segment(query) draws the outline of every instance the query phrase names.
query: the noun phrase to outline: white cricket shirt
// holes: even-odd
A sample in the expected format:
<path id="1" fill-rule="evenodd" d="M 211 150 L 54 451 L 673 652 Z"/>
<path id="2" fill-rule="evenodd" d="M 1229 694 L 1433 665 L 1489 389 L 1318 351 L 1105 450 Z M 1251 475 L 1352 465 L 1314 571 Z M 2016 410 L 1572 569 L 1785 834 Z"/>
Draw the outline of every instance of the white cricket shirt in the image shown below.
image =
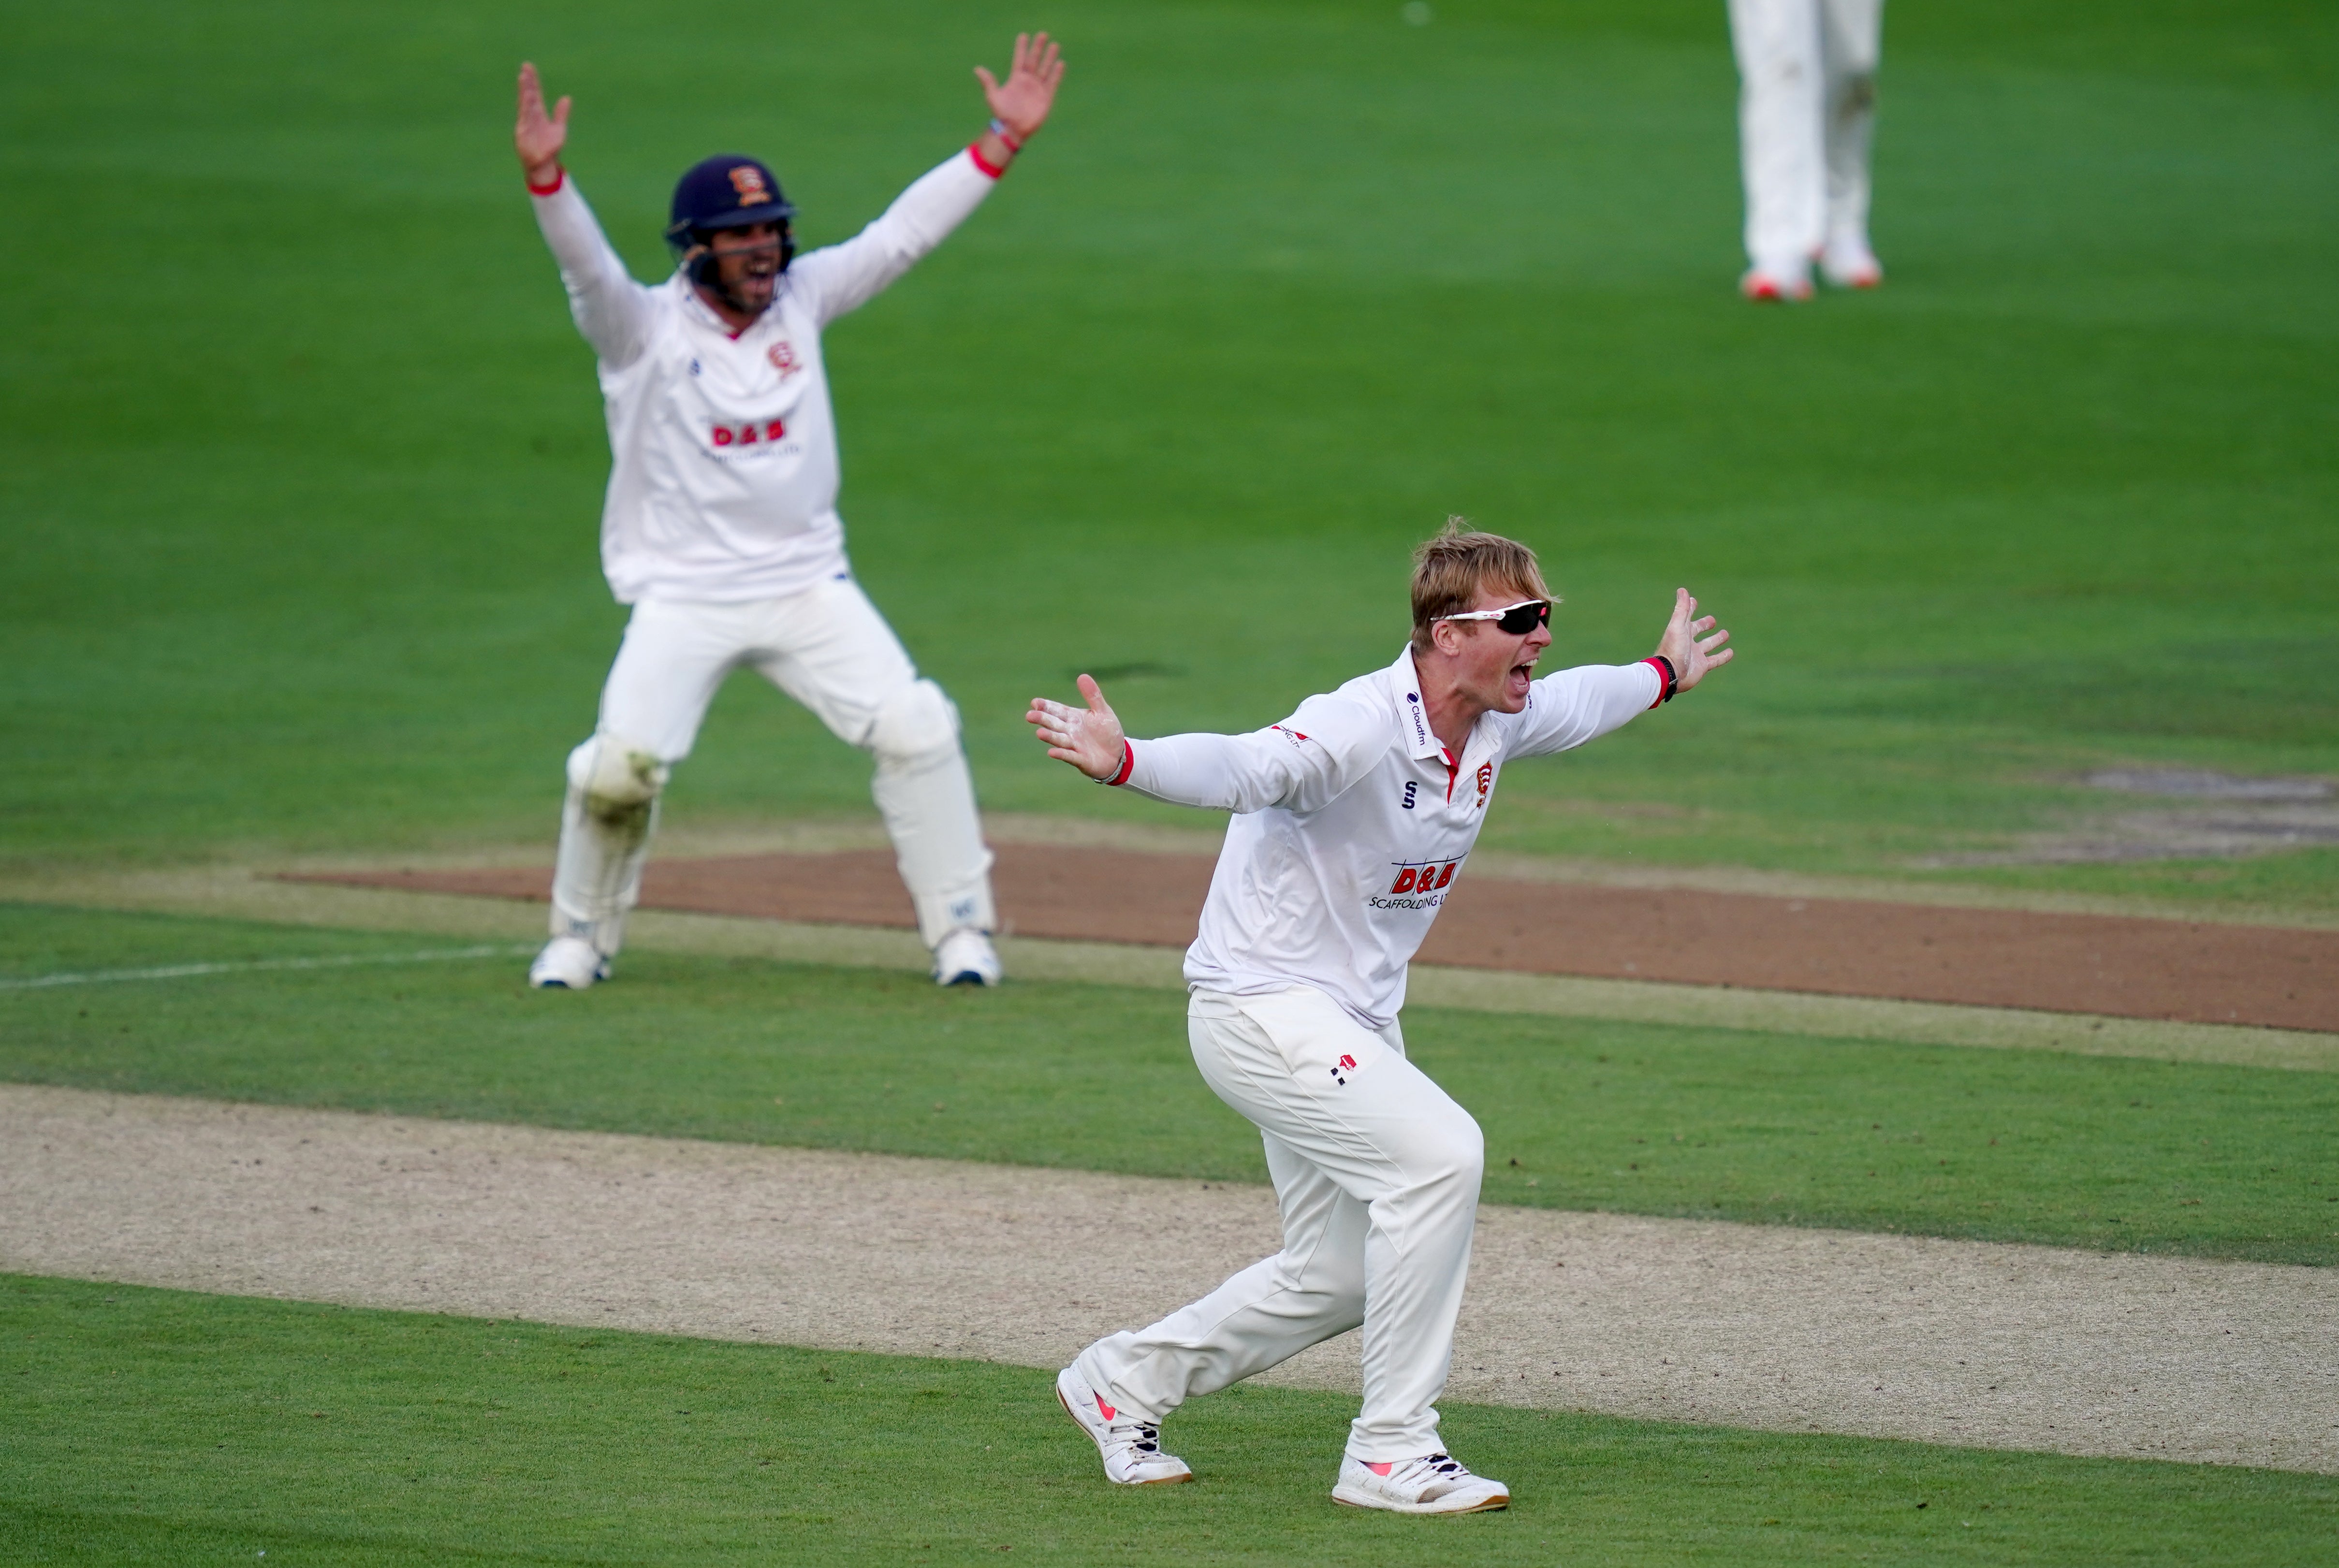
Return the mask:
<path id="1" fill-rule="evenodd" d="M 741 602 L 785 597 L 849 571 L 836 505 L 841 469 L 819 335 L 828 322 L 866 302 L 941 242 L 980 204 L 996 182 L 968 150 L 921 177 L 854 239 L 797 256 L 777 281 L 773 306 L 735 338 L 679 271 L 657 286 L 632 280 L 571 179 L 533 199 L 538 223 L 558 261 L 578 329 L 597 353 L 613 460 L 600 531 L 604 568 L 616 598 Z"/>
<path id="2" fill-rule="evenodd" d="M 1327 992 L 1362 1025 L 1377 1031 L 1395 1019 L 1404 1004 L 1407 968 L 1472 849 L 1505 761 L 1565 751 L 1614 730 L 1658 702 L 1663 681 L 1653 664 L 1576 666 L 1532 682 L 1527 705 L 1519 714 L 1486 713 L 1476 721 L 1460 758 L 1452 758 L 1429 726 L 1410 646 L 1391 666 L 1308 700 L 1282 724 L 1244 735 L 1198 734 L 1130 742 L 1120 784 L 1155 799 L 1234 813 L 1185 971 L 1189 984 L 1239 994 L 1307 984 Z"/>

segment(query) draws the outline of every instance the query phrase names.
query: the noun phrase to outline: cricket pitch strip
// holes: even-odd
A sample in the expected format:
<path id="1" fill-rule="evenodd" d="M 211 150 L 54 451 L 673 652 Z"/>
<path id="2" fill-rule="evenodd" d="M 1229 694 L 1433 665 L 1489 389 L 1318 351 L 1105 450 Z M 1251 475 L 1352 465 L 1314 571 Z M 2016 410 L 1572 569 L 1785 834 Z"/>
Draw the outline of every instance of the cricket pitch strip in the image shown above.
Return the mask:
<path id="1" fill-rule="evenodd" d="M 1182 1303 L 1277 1245 L 1272 1195 L 1254 1187 L 10 1086 L 0 1087 L 0 1269 L 192 1290 L 843 1349 L 1061 1366 L 1089 1339 Z M 2339 1275 L 2331 1270 L 1781 1228 L 1488 1207 L 1483 1209 L 1449 1398 L 1782 1430 L 1821 1431 L 1944 1444 L 2339 1472 Z M 1288 1362 L 1267 1381 L 1344 1390 L 1357 1386 L 1354 1341 L 1345 1336 Z"/>

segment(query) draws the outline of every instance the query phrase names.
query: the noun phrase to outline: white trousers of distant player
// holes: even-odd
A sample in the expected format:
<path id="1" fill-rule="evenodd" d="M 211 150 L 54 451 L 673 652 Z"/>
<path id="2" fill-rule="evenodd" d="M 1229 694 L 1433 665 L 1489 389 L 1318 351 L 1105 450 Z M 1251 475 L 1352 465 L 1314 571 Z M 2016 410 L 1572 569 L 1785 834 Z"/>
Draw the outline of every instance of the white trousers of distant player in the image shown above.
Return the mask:
<path id="1" fill-rule="evenodd" d="M 1484 1162 L 1483 1136 L 1472 1117 L 1408 1060 L 1396 1023 L 1377 1033 L 1361 1027 L 1320 991 L 1300 986 L 1258 996 L 1195 991 L 1189 1008 L 1189 1039 L 1196 1064 L 1214 1092 L 1260 1129 L 1284 1230 L 1283 1250 L 1234 1276 L 1208 1296 L 1143 1329 L 1112 1335 L 1085 1349 L 1073 1366 L 1108 1402 L 1158 1422 L 1190 1396 L 1222 1388 L 1361 1324 L 1363 1399 L 1346 1452 L 1364 1463 L 1397 1462 L 1440 1450 L 1434 1401 L 1445 1387 L 1467 1268 Z"/>
<path id="2" fill-rule="evenodd" d="M 732 605 L 647 600 L 635 606 L 604 690 L 596 734 L 572 753 L 553 892 L 552 933 L 584 937 L 607 955 L 618 951 L 627 912 L 636 902 L 660 791 L 672 766 L 688 754 L 707 708 L 725 676 L 741 666 L 751 668 L 812 711 L 834 735 L 875 756 L 873 792 L 929 947 L 962 927 L 990 931 L 997 925 L 984 844 L 955 708 L 934 683 L 919 677 L 904 648 L 855 582 L 839 577 L 788 597 Z"/>
<path id="3" fill-rule="evenodd" d="M 1856 241 L 1866 251 L 1870 195 L 1870 157 L 1883 0 L 1729 0 L 1729 16 L 1742 84 L 1740 110 L 1742 165 L 1746 201 L 1745 245 L 1752 265 L 1777 278 L 1801 278 L 1809 262 L 1825 245 Z"/>

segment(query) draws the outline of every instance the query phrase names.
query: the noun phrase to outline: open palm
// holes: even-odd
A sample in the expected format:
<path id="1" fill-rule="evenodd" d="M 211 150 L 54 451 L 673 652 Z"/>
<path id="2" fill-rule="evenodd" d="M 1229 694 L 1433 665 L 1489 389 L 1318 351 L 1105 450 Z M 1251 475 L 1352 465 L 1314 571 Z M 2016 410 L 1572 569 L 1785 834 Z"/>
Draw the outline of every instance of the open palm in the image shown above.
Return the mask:
<path id="1" fill-rule="evenodd" d="M 548 113 L 538 74 L 532 63 L 522 63 L 518 84 L 518 113 L 514 134 L 514 147 L 532 183 L 542 183 L 558 163 L 565 144 L 572 100 L 564 94 Z"/>
<path id="2" fill-rule="evenodd" d="M 1120 721 L 1092 677 L 1083 673 L 1076 679 L 1085 707 L 1075 707 L 1043 698 L 1033 698 L 1026 717 L 1051 757 L 1066 762 L 1093 779 L 1105 780 L 1118 773 L 1123 761 L 1125 738 Z"/>
<path id="3" fill-rule="evenodd" d="M 1725 629 L 1715 629 L 1715 617 L 1696 616 L 1697 601 L 1684 587 L 1677 590 L 1675 608 L 1655 651 L 1673 665 L 1678 690 L 1686 691 L 1695 686 L 1710 672 L 1732 661 L 1735 650 L 1726 646 L 1731 634 Z"/>
<path id="4" fill-rule="evenodd" d="M 1065 69 L 1059 47 L 1044 31 L 1034 35 L 1018 34 L 1009 74 L 1003 84 L 982 66 L 974 67 L 992 113 L 1007 127 L 1018 143 L 1032 135 L 1047 120 Z"/>

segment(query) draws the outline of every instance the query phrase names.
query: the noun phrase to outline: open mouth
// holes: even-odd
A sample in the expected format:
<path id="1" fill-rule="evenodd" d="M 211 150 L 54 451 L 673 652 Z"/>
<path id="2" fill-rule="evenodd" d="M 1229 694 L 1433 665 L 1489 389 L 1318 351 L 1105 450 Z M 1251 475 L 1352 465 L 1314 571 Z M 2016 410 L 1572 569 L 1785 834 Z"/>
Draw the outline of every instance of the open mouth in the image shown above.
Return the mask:
<path id="1" fill-rule="evenodd" d="M 738 309 L 760 310 L 769 304 L 775 292 L 777 270 L 775 259 L 755 258 L 749 259 L 745 267 L 724 290 Z"/>

